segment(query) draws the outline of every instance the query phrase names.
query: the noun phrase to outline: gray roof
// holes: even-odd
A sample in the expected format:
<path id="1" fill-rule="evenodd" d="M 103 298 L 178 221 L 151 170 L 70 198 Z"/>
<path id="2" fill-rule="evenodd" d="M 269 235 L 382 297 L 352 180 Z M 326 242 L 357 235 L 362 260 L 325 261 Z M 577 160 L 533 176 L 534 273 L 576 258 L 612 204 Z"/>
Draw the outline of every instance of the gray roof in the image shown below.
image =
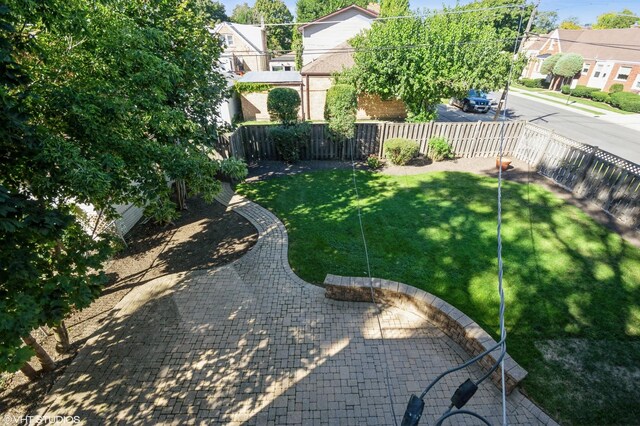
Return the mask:
<path id="1" fill-rule="evenodd" d="M 302 83 L 302 78 L 300 72 L 294 71 L 251 71 L 243 75 L 237 82 L 250 83 Z"/>

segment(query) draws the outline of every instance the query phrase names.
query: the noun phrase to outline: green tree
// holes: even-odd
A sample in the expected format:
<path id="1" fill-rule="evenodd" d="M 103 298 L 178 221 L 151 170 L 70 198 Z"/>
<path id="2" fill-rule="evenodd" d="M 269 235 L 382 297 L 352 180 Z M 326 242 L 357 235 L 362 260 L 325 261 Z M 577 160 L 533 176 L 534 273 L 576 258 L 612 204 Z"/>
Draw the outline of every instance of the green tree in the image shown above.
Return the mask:
<path id="1" fill-rule="evenodd" d="M 217 1 L 209 0 L 195 0 L 195 7 L 201 9 L 211 24 L 209 25 L 229 20 L 229 18 L 226 14 L 225 6 L 221 3 Z"/>
<path id="2" fill-rule="evenodd" d="M 604 29 L 627 28 L 631 27 L 636 22 L 640 19 L 640 17 L 629 9 L 625 9 L 620 12 L 610 12 L 602 14 L 597 17 L 597 22 L 593 25 L 593 29 Z"/>
<path id="3" fill-rule="evenodd" d="M 258 19 L 264 19 L 264 23 L 269 24 L 274 24 L 289 23 L 293 22 L 293 16 L 285 4 L 282 0 L 256 0 L 253 10 Z M 284 26 L 271 26 L 267 27 L 267 46 L 269 50 L 283 52 L 291 49 L 293 25 L 286 25 Z"/>
<path id="4" fill-rule="evenodd" d="M 280 122 L 285 126 L 294 124 L 297 120 L 301 102 L 300 96 L 297 91 L 291 88 L 274 88 L 269 91 L 267 99 L 267 109 L 271 118 Z"/>
<path id="5" fill-rule="evenodd" d="M 436 108 L 441 99 L 459 95 L 473 87 L 481 89 L 496 89 L 504 86 L 508 78 L 513 53 L 501 51 L 502 44 L 493 26 L 477 25 L 478 15 L 474 13 L 450 14 L 435 14 L 424 18 L 378 21 L 364 34 L 354 38 L 351 43 L 357 50 L 354 55 L 355 67 L 343 75 L 340 80 L 354 83 L 359 93 L 365 92 L 380 95 L 383 99 L 398 98 L 404 102 L 408 110 L 409 119 L 415 121 L 427 121 L 436 117 Z M 520 72 L 524 63 L 520 59 L 513 72 L 515 76 Z M 457 8 L 448 11 L 461 10 Z"/>
<path id="6" fill-rule="evenodd" d="M 561 22 L 558 28 L 560 29 L 573 30 L 578 30 L 582 29 L 582 27 L 579 23 L 579 19 L 576 17 L 570 17 Z"/>
<path id="7" fill-rule="evenodd" d="M 539 71 L 543 74 L 552 74 L 555 66 L 559 60 L 560 60 L 563 55 L 562 53 L 558 53 L 546 58 L 543 62 Z"/>
<path id="8" fill-rule="evenodd" d="M 409 5 L 409 0 L 382 0 L 381 2 L 380 17 L 384 17 L 405 16 L 409 15 L 410 10 Z"/>
<path id="9" fill-rule="evenodd" d="M 462 7 L 463 10 L 486 9 L 472 13 L 482 25 L 491 25 L 495 30 L 498 38 L 503 40 L 503 50 L 511 51 L 518 47 L 519 41 L 518 37 L 521 36 L 526 27 L 527 21 L 533 12 L 533 6 L 525 0 L 477 0 Z"/>
<path id="10" fill-rule="evenodd" d="M 40 325 L 60 326 L 65 315 L 92 302 L 101 286 L 100 263 L 108 249 L 108 238 L 95 241 L 88 235 L 73 214 L 78 203 L 93 204 L 107 221 L 115 217 L 114 204 L 134 203 L 172 216 L 175 210 L 167 180 L 183 182 L 188 189 L 210 201 L 220 188 L 216 178 L 221 163 L 210 159 L 209 141 L 216 137 L 216 109 L 226 90 L 226 80 L 212 69 L 220 53 L 221 45 L 208 34 L 209 19 L 195 3 L 172 0 L 157 1 L 151 9 L 146 0 L 72 0 L 44 2 L 11 1 L 0 9 L 2 85 L 2 133 L 0 161 L 0 230 L 3 243 L 0 247 L 1 278 L 0 287 L 0 369 L 16 370 L 31 352 L 20 347 L 20 339 L 34 346 L 28 332 Z"/>
<path id="11" fill-rule="evenodd" d="M 582 70 L 584 60 L 582 56 L 578 54 L 568 53 L 569 54 L 562 55 L 556 63 L 553 68 L 552 74 L 567 78 L 573 77 Z"/>
<path id="12" fill-rule="evenodd" d="M 241 3 L 235 6 L 233 10 L 230 18 L 231 22 L 242 24 L 259 24 L 259 17 L 257 19 L 253 9 L 247 2 Z"/>
<path id="13" fill-rule="evenodd" d="M 546 34 L 550 32 L 558 27 L 557 23 L 558 15 L 556 11 L 538 11 L 535 16 L 534 21 L 532 27 L 532 32 L 540 34 Z"/>
<path id="14" fill-rule="evenodd" d="M 354 86 L 345 84 L 336 84 L 329 88 L 327 92 L 325 105 L 324 116 L 328 123 L 328 127 L 331 133 L 337 141 L 341 141 L 354 137 L 357 108 L 357 94 Z"/>

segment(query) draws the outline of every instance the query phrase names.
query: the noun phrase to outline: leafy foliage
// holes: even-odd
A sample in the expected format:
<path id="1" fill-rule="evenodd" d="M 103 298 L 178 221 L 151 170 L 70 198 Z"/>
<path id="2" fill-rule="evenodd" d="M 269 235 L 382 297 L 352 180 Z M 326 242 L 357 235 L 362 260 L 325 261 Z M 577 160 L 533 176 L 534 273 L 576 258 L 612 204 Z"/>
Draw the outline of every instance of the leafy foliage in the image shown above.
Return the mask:
<path id="1" fill-rule="evenodd" d="M 95 241 L 85 234 L 79 222 L 71 214 L 79 202 L 93 205 L 107 219 L 115 218 L 114 204 L 148 204 L 151 210 L 176 215 L 167 180 L 185 181 L 191 191 L 210 201 L 220 188 L 216 177 L 221 164 L 209 158 L 208 141 L 217 136 L 215 121 L 218 104 L 226 94 L 226 81 L 211 66 L 219 57 L 221 46 L 206 30 L 212 20 L 196 2 L 165 0 L 150 5 L 146 0 L 83 0 L 40 2 L 11 1 L 0 9 L 0 54 L 2 89 L 2 136 L 0 154 L 0 184 L 2 188 L 2 282 L 0 286 L 0 326 L 2 330 L 0 368 L 15 368 L 30 355 L 19 347 L 18 339 L 39 325 L 59 323 L 71 309 L 85 307 L 98 293 L 102 279 L 91 271 L 98 270 L 108 250 L 108 238 Z"/>
<path id="2" fill-rule="evenodd" d="M 571 93 L 572 96 L 586 98 L 590 98 L 590 94 L 599 90 L 598 88 L 594 88 L 581 85 L 578 85 L 573 89 L 568 88 L 568 92 L 562 91 L 566 94 Z"/>
<path id="3" fill-rule="evenodd" d="M 553 68 L 553 74 L 564 77 L 572 77 L 582 70 L 584 60 L 582 56 L 578 54 L 568 53 L 560 57 L 556 63 Z"/>
<path id="4" fill-rule="evenodd" d="M 472 13 L 477 16 L 476 25 L 479 23 L 493 27 L 496 33 L 498 39 L 502 40 L 502 50 L 513 52 L 518 46 L 519 41 L 518 36 L 520 32 L 524 31 L 527 21 L 533 10 L 533 6 L 524 0 L 477 0 L 462 7 L 467 10 L 480 9 L 487 9 Z"/>
<path id="5" fill-rule="evenodd" d="M 579 22 L 579 19 L 576 17 L 570 17 L 561 22 L 559 26 L 559 29 L 573 30 L 578 30 L 582 29 L 582 27 Z"/>
<path id="6" fill-rule="evenodd" d="M 371 170 L 375 170 L 379 169 L 382 165 L 382 161 L 381 160 L 378 156 L 374 154 L 370 154 L 367 158 L 366 161 L 367 165 Z"/>
<path id="7" fill-rule="evenodd" d="M 248 3 L 244 2 L 236 5 L 233 10 L 230 19 L 231 22 L 242 24 L 255 24 L 259 23 L 259 18 L 257 18 L 255 13 L 252 7 Z"/>
<path id="8" fill-rule="evenodd" d="M 395 165 L 404 165 L 417 155 L 419 148 L 418 143 L 412 140 L 400 138 L 396 138 L 385 141 L 384 148 L 386 157 Z"/>
<path id="9" fill-rule="evenodd" d="M 272 120 L 278 121 L 285 125 L 289 125 L 296 122 L 298 118 L 298 114 L 301 103 L 300 95 L 295 89 L 289 88 L 275 88 L 270 90 L 267 99 L 267 109 Z"/>
<path id="10" fill-rule="evenodd" d="M 503 87 L 507 80 L 513 54 L 501 50 L 502 46 L 495 27 L 477 24 L 482 17 L 476 13 L 430 15 L 424 18 L 376 21 L 367 32 L 354 38 L 350 43 L 358 50 L 354 53 L 355 67 L 344 75 L 343 81 L 352 82 L 359 93 L 377 94 L 383 99 L 401 99 L 407 107 L 409 121 L 427 121 L 436 117 L 436 108 L 442 98 L 459 97 L 471 87 L 492 90 Z M 519 59 L 513 71 L 514 75 L 519 74 L 526 63 Z M 408 45 L 417 46 L 411 49 L 402 48 Z"/>
<path id="11" fill-rule="evenodd" d="M 615 93 L 622 92 L 624 89 L 624 85 L 621 83 L 614 83 L 616 84 L 612 84 L 609 89 L 609 93 Z"/>
<path id="12" fill-rule="evenodd" d="M 628 9 L 625 9 L 620 12 L 610 12 L 602 14 L 597 17 L 597 22 L 593 25 L 593 29 L 604 29 L 627 28 L 631 27 L 634 23 L 640 19 L 634 12 Z"/>
<path id="13" fill-rule="evenodd" d="M 200 8 L 209 21 L 211 25 L 221 22 L 230 20 L 226 13 L 225 6 L 221 3 L 217 1 L 209 0 L 195 0 L 195 7 Z"/>
<path id="14" fill-rule="evenodd" d="M 248 170 L 246 162 L 244 160 L 235 158 L 229 158 L 224 161 L 221 165 L 221 173 L 226 177 L 235 182 L 240 181 L 246 178 L 248 174 Z"/>
<path id="15" fill-rule="evenodd" d="M 610 97 L 609 93 L 601 91 L 595 91 L 590 93 L 590 97 L 595 101 L 610 103 Z"/>
<path id="16" fill-rule="evenodd" d="M 250 93 L 265 92 L 270 90 L 273 86 L 267 83 L 238 82 L 235 82 L 234 86 L 234 90 L 239 94 L 246 93 Z"/>
<path id="17" fill-rule="evenodd" d="M 532 28 L 532 32 L 540 34 L 546 34 L 558 27 L 557 23 L 558 17 L 558 13 L 555 11 L 538 11 L 535 16 L 534 21 Z"/>
<path id="18" fill-rule="evenodd" d="M 269 130 L 269 136 L 275 145 L 277 151 L 282 158 L 287 163 L 296 163 L 300 158 L 300 151 L 301 147 L 307 146 L 311 136 L 311 126 L 307 123 L 299 123 L 289 126 L 275 126 Z"/>
<path id="19" fill-rule="evenodd" d="M 434 161 L 441 161 L 445 159 L 453 158 L 453 148 L 447 141 L 444 137 L 436 137 L 430 139 L 428 143 L 429 151 L 429 157 Z"/>
<path id="20" fill-rule="evenodd" d="M 327 91 L 324 116 L 328 123 L 328 127 L 332 135 L 338 140 L 344 140 L 353 137 L 355 130 L 355 126 L 357 107 L 357 94 L 354 86 L 345 84 L 336 84 Z"/>
<path id="21" fill-rule="evenodd" d="M 557 53 L 545 59 L 542 64 L 540 68 L 540 73 L 543 74 L 549 74 L 553 73 L 554 68 L 557 63 L 561 58 L 564 55 L 560 53 Z"/>
<path id="22" fill-rule="evenodd" d="M 540 88 L 544 87 L 544 79 L 521 78 L 518 82 L 526 87 L 535 88 Z"/>
<path id="23" fill-rule="evenodd" d="M 293 22 L 293 17 L 286 5 L 282 0 L 256 0 L 253 10 L 255 16 L 264 18 L 264 23 L 270 24 L 283 23 L 288 23 Z M 292 39 L 292 26 L 271 26 L 267 28 L 267 48 L 270 50 L 281 51 L 279 52 L 290 50 Z"/>
<path id="24" fill-rule="evenodd" d="M 636 112 L 640 113 L 640 95 L 634 93 L 626 92 L 618 92 L 610 94 L 610 103 L 614 106 L 628 112 Z"/>

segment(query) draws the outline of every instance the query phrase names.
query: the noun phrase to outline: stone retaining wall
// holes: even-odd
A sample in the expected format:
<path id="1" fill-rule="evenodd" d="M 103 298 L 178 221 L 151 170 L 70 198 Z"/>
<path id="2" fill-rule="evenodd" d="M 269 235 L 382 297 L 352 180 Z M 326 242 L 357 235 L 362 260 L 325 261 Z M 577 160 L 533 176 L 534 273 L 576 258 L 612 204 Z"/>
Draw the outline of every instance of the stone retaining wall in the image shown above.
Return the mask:
<path id="1" fill-rule="evenodd" d="M 414 287 L 401 283 L 373 277 L 372 281 L 376 302 L 392 305 L 410 311 L 432 323 L 463 348 L 473 357 L 494 346 L 498 343 L 476 323 L 462 312 L 436 296 Z M 325 296 L 332 299 L 346 301 L 371 302 L 371 290 L 369 286 L 369 278 L 363 277 L 345 277 L 328 274 L 325 279 Z M 504 361 L 507 393 L 511 392 L 526 376 L 527 372 L 521 367 L 507 354 Z M 494 365 L 500 349 L 496 350 L 482 358 L 478 363 L 486 372 Z M 500 368 L 491 375 L 492 380 L 499 388 L 501 381 Z"/>

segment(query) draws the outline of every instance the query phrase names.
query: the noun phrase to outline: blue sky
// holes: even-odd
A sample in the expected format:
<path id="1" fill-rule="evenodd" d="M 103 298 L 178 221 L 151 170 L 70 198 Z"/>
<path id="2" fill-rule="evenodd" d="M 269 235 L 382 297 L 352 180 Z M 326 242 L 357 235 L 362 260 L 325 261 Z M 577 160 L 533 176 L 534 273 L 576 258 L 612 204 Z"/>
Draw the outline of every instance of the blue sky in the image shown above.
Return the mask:
<path id="1" fill-rule="evenodd" d="M 540 10 L 556 10 L 561 20 L 568 17 L 574 16 L 579 18 L 580 23 L 584 24 L 595 22 L 598 15 L 610 11 L 620 11 L 625 8 L 627 8 L 640 15 L 640 1 L 636 0 L 613 0 L 609 1 L 595 0 L 540 0 Z M 440 9 L 443 4 L 448 5 L 454 5 L 457 1 L 445 0 L 411 0 L 411 5 L 412 9 L 421 8 Z M 228 14 L 230 15 L 235 5 L 243 2 L 243 0 L 222 0 Z M 295 13 L 295 0 L 285 0 L 285 2 L 292 12 Z M 245 0 L 251 5 L 256 1 L 254 0 Z M 463 0 L 459 3 L 469 3 L 469 0 Z"/>

